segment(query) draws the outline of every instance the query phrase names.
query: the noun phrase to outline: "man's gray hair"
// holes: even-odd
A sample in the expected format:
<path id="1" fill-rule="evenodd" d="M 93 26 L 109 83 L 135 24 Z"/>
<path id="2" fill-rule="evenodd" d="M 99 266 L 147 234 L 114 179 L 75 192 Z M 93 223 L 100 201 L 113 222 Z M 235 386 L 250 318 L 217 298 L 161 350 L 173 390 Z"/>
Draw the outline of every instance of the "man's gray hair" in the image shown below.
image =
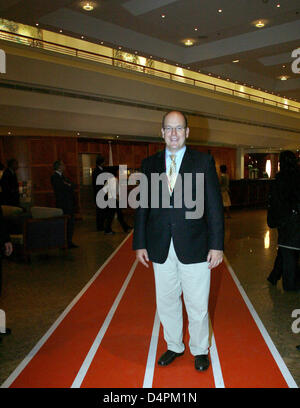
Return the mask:
<path id="1" fill-rule="evenodd" d="M 62 162 L 62 160 L 56 160 L 53 164 L 53 168 L 55 171 L 58 170 Z"/>

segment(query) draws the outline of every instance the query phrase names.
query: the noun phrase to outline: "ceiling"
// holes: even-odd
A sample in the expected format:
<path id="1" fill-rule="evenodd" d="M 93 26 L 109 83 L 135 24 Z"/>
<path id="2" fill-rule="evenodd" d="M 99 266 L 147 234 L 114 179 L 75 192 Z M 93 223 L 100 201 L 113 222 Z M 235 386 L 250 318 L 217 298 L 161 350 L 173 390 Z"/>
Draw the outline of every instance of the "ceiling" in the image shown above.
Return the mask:
<path id="1" fill-rule="evenodd" d="M 294 0 L 101 0 L 89 1 L 95 8 L 89 12 L 83 10 L 82 5 L 87 1 L 57 0 L 0 0 L 0 17 L 31 25 L 39 23 L 39 27 L 58 32 L 61 28 L 64 33 L 79 38 L 84 35 L 86 40 L 98 43 L 102 41 L 109 46 L 145 56 L 160 60 L 166 59 L 170 63 L 176 63 L 194 70 L 226 78 L 282 95 L 288 98 L 300 100 L 300 74 L 292 72 L 292 51 L 300 47 L 300 0 Z M 259 20 L 265 21 L 265 27 L 258 29 L 253 25 Z M 195 41 L 194 45 L 190 47 L 183 45 L 186 38 Z M 282 75 L 286 75 L 290 78 L 284 82 L 277 78 Z M 240 62 L 233 63 L 233 59 Z"/>

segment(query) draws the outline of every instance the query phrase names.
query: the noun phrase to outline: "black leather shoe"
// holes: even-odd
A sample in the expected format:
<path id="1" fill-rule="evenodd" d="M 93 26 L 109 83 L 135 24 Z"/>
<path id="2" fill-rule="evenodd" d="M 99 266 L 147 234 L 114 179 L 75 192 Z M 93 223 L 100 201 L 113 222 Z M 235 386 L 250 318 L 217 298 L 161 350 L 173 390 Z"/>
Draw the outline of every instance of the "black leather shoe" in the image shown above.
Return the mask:
<path id="1" fill-rule="evenodd" d="M 78 248 L 78 245 L 74 244 L 75 243 L 70 243 L 68 246 L 68 248 Z"/>
<path id="2" fill-rule="evenodd" d="M 195 358 L 195 369 L 199 371 L 203 371 L 207 370 L 210 364 L 209 360 L 208 355 L 196 355 Z"/>
<path id="3" fill-rule="evenodd" d="M 4 336 L 12 334 L 11 333 L 11 329 L 10 328 L 6 328 L 6 332 L 4 333 L 2 333 L 1 331 L 0 336 Z"/>
<path id="4" fill-rule="evenodd" d="M 180 356 L 184 354 L 184 352 L 180 353 L 177 353 L 170 350 L 168 350 L 159 358 L 158 363 L 158 365 L 164 366 L 168 365 L 173 362 L 173 361 L 175 358 Z"/>
<path id="5" fill-rule="evenodd" d="M 269 276 L 268 278 L 267 276 L 267 280 L 274 286 L 276 286 L 277 282 L 277 279 L 275 279 Z"/>

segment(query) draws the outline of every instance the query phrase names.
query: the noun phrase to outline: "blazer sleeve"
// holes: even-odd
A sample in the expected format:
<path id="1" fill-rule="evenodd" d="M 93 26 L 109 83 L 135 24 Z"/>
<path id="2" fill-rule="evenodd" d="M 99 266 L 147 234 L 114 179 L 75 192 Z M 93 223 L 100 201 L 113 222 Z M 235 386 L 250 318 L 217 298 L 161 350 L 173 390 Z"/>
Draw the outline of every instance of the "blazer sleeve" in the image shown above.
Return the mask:
<path id="1" fill-rule="evenodd" d="M 149 200 L 148 202 L 147 208 L 138 207 L 135 211 L 134 231 L 133 236 L 133 250 L 142 249 L 147 249 L 146 231 L 146 227 L 149 213 Z M 147 170 L 147 159 L 144 159 L 141 168 L 141 172 L 146 175 L 149 185 L 149 173 Z M 148 200 L 149 198 L 149 188 L 148 190 Z"/>
<path id="2" fill-rule="evenodd" d="M 221 193 L 220 190 L 220 186 L 217 174 L 213 157 L 209 156 L 207 167 L 205 172 L 204 185 L 204 195 L 205 199 L 204 204 L 204 209 L 208 227 L 208 249 L 224 250 L 224 213 Z"/>

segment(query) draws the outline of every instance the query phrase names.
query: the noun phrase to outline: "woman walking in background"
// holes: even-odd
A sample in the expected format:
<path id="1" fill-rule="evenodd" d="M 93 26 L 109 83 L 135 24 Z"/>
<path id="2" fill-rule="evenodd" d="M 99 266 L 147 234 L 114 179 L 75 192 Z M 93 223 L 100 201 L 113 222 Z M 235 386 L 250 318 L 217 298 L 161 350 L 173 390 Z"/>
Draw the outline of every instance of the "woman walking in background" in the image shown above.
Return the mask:
<path id="1" fill-rule="evenodd" d="M 220 166 L 221 175 L 220 178 L 220 185 L 223 203 L 224 211 L 225 213 L 227 218 L 231 218 L 230 214 L 230 210 L 231 202 L 229 194 L 229 177 L 227 173 L 227 168 L 224 164 Z"/>

